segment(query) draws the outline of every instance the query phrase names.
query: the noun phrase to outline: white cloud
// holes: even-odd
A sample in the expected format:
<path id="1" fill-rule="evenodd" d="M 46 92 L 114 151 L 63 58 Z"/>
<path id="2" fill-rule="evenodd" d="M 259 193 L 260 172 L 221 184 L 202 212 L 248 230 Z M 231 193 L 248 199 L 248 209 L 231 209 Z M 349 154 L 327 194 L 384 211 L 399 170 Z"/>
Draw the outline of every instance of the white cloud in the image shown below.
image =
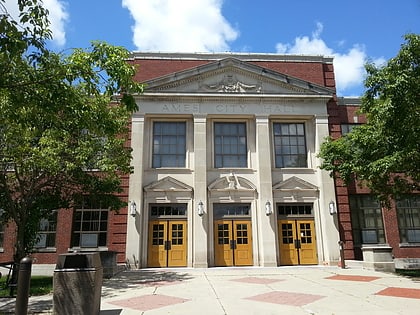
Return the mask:
<path id="1" fill-rule="evenodd" d="M 66 10 L 66 5 L 63 1 L 57 0 L 43 0 L 43 5 L 49 12 L 50 30 L 52 31 L 53 39 L 53 43 L 59 46 L 63 46 L 66 42 L 64 25 L 68 19 L 68 14 Z M 14 20 L 18 21 L 19 12 L 17 2 L 16 0 L 5 0 L 5 7 L 7 11 L 11 16 Z"/>
<path id="2" fill-rule="evenodd" d="M 145 51 L 166 51 L 191 52 L 224 51 L 229 50 L 229 46 L 228 42 L 235 40 L 238 36 L 238 31 L 231 26 L 222 15 L 221 11 L 223 0 L 160 0 L 152 1 L 122 0 L 122 5 L 129 10 L 135 22 L 133 28 L 133 41 L 137 49 Z"/>
<path id="3" fill-rule="evenodd" d="M 278 53 L 298 54 L 308 54 L 332 56 L 334 57 L 334 64 L 337 92 L 342 95 L 347 90 L 363 85 L 363 81 L 365 77 L 365 71 L 364 66 L 367 60 L 365 49 L 362 45 L 354 45 L 347 53 L 341 53 L 335 52 L 332 48 L 328 47 L 324 40 L 320 38 L 324 26 L 320 23 L 317 23 L 317 27 L 311 38 L 307 36 L 297 37 L 292 45 L 287 43 L 288 44 L 279 43 L 275 46 Z"/>
<path id="4" fill-rule="evenodd" d="M 68 20 L 69 15 L 66 10 L 67 3 L 57 0 L 43 0 L 44 6 L 48 9 L 49 13 L 50 28 L 52 32 L 53 36 L 53 42 L 59 46 L 64 46 L 66 41 L 65 32 L 65 24 Z"/>

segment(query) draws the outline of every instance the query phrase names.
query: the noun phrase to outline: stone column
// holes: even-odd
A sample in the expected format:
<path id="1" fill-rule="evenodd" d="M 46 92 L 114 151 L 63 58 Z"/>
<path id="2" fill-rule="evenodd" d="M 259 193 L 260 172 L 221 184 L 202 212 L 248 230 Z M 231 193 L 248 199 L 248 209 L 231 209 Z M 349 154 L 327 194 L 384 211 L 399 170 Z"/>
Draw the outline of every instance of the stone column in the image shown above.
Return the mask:
<path id="1" fill-rule="evenodd" d="M 207 198 L 207 155 L 206 114 L 194 114 L 194 187 L 194 192 L 192 220 L 193 236 L 192 243 L 190 240 L 189 245 L 193 245 L 193 267 L 200 268 L 208 268 L 208 236 L 209 212 Z M 201 216 L 198 215 L 198 205 L 200 201 L 203 203 L 204 209 L 204 214 Z"/>
<path id="2" fill-rule="evenodd" d="M 146 257 L 142 257 L 142 236 L 146 235 L 146 231 L 142 231 L 142 222 L 147 215 L 143 210 L 143 184 L 144 146 L 144 115 L 135 114 L 132 119 L 131 133 L 132 163 L 134 170 L 129 179 L 129 200 L 127 222 L 126 256 L 126 257 L 133 268 L 140 268 L 145 262 Z M 137 208 L 135 216 L 130 215 L 130 203 L 135 202 Z"/>
<path id="3" fill-rule="evenodd" d="M 270 136 L 269 119 L 268 115 L 258 115 L 256 118 L 256 145 L 257 159 L 258 179 L 258 198 L 256 210 L 256 221 L 258 233 L 259 255 L 259 265 L 266 267 L 270 267 L 277 266 L 276 241 L 275 225 L 276 225 L 274 212 L 275 210 L 275 205 L 273 204 L 272 183 L 272 160 Z M 268 201 L 274 214 L 266 215 L 265 206 Z M 254 250 L 254 255 L 257 254 Z"/>

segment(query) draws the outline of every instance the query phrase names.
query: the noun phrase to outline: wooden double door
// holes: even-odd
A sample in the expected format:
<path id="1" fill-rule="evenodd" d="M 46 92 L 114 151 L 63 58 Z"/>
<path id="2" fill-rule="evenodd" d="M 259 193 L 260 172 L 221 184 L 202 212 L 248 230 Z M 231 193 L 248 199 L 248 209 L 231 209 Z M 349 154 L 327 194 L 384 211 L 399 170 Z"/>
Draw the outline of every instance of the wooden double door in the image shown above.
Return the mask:
<path id="1" fill-rule="evenodd" d="M 232 220 L 226 219 L 222 219 L 214 221 L 214 232 L 215 240 L 214 244 L 215 254 L 215 266 L 246 266 L 253 265 L 252 241 L 251 220 L 242 220 L 236 219 Z"/>
<path id="2" fill-rule="evenodd" d="M 155 220 L 149 222 L 148 254 L 148 267 L 182 267 L 187 266 L 187 220 Z"/>
<path id="3" fill-rule="evenodd" d="M 287 220 L 278 220 L 279 241 L 280 257 L 280 265 L 303 265 L 318 264 L 317 252 L 316 247 L 315 227 L 313 219 L 287 219 Z"/>

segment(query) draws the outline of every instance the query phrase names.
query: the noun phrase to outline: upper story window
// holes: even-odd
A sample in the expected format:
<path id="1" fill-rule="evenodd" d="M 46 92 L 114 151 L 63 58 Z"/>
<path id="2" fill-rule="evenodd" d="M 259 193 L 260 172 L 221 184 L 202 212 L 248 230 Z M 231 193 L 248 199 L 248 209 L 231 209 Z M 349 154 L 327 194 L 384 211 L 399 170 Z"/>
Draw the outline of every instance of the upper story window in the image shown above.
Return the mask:
<path id="1" fill-rule="evenodd" d="M 276 168 L 305 167 L 307 167 L 307 156 L 305 132 L 305 127 L 304 123 L 273 123 L 273 132 L 275 156 L 275 164 Z"/>
<path id="2" fill-rule="evenodd" d="M 247 147 L 246 124 L 245 122 L 214 122 L 214 164 L 216 168 L 241 167 L 247 167 Z"/>
<path id="3" fill-rule="evenodd" d="M 344 135 L 345 135 L 352 131 L 355 127 L 359 126 L 359 124 L 341 124 L 341 134 Z"/>
<path id="4" fill-rule="evenodd" d="M 153 168 L 172 167 L 185 167 L 186 163 L 186 122 L 153 122 L 153 143 L 152 166 Z"/>

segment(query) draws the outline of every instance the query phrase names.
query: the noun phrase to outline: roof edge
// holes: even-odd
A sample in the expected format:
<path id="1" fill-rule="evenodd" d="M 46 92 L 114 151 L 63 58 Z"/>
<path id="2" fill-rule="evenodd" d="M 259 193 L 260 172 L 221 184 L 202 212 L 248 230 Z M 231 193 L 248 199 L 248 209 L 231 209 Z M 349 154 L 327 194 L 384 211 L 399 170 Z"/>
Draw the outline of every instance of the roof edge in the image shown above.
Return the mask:
<path id="1" fill-rule="evenodd" d="M 294 62 L 312 62 L 333 63 L 333 56 L 313 55 L 302 55 L 286 54 L 264 53 L 250 53 L 228 52 L 210 53 L 212 52 L 192 53 L 170 52 L 148 52 L 134 51 L 130 53 L 129 60 L 143 59 L 188 60 L 219 60 L 231 57 L 247 61 L 271 61 Z"/>

